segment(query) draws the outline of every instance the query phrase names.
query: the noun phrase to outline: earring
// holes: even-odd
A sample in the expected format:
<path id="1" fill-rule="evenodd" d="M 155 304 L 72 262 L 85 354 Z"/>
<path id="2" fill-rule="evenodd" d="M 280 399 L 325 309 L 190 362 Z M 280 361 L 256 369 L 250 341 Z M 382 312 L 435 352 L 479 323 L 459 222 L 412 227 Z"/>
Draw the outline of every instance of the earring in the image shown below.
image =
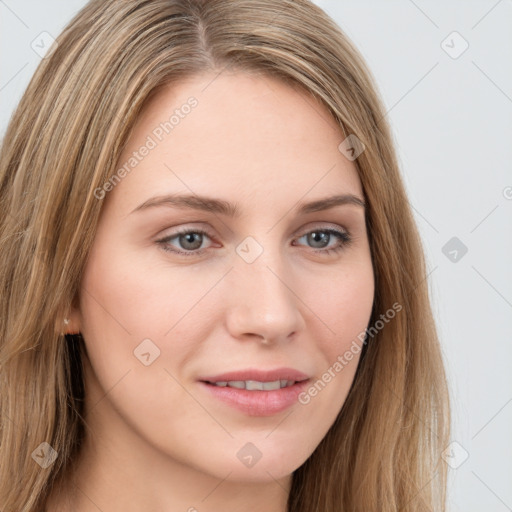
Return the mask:
<path id="1" fill-rule="evenodd" d="M 67 332 L 67 328 L 65 332 L 60 333 L 63 335 L 72 335 L 79 334 L 79 331 L 75 332 Z M 65 325 L 68 326 L 70 323 L 70 319 L 66 318 L 63 319 Z"/>

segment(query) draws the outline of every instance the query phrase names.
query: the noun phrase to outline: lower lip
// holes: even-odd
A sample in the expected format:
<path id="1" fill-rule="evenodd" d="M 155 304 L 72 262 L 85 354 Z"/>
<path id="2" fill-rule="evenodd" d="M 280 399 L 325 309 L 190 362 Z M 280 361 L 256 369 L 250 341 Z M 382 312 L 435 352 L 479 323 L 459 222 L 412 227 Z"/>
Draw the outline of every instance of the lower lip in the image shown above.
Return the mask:
<path id="1" fill-rule="evenodd" d="M 243 389 L 232 388 L 227 386 L 223 387 L 218 386 L 204 382 L 200 382 L 200 385 L 220 400 L 250 416 L 270 416 L 281 412 L 298 402 L 298 396 L 308 384 L 309 380 L 305 380 L 297 383 L 291 386 L 274 390 L 264 391 L 260 390 L 250 391 Z"/>

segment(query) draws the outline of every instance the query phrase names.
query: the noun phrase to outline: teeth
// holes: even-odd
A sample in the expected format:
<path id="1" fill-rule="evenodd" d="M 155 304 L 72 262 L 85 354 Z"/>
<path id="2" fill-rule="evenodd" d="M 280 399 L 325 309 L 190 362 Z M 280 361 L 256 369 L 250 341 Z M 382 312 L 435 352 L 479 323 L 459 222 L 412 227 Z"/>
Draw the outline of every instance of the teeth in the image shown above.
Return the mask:
<path id="1" fill-rule="evenodd" d="M 277 381 L 269 382 L 262 383 L 262 389 L 265 390 L 276 390 L 281 388 L 280 382 L 278 379 Z M 248 385 L 247 384 L 246 389 L 250 389 Z"/>
<path id="2" fill-rule="evenodd" d="M 245 382 L 243 381 L 230 381 L 227 383 L 229 387 L 232 387 L 240 389 L 244 389 L 245 387 Z"/>
<path id="3" fill-rule="evenodd" d="M 269 391 L 291 386 L 296 382 L 292 380 L 278 380 L 270 382 L 264 382 L 249 380 L 247 381 L 222 381 L 211 383 L 215 385 L 221 387 L 230 387 L 240 389 L 244 389 L 252 391 L 255 390 L 262 390 Z"/>
<path id="4" fill-rule="evenodd" d="M 264 390 L 264 386 L 268 384 L 274 384 L 273 382 L 269 383 L 264 383 L 256 381 L 246 381 L 245 384 L 245 389 L 250 390 Z M 273 389 L 277 389 L 281 386 L 280 385 L 278 381 L 278 387 L 276 388 L 271 388 Z"/>

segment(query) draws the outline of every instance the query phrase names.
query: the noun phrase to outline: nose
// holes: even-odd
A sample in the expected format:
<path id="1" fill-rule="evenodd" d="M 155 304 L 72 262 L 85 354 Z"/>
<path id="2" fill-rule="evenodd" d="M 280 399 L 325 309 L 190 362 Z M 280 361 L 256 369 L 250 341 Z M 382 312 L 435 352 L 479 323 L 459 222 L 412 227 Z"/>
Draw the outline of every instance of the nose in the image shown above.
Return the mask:
<path id="1" fill-rule="evenodd" d="M 236 261 L 234 270 L 228 274 L 228 281 L 226 285 L 230 290 L 229 295 L 227 317 L 227 327 L 231 335 L 237 339 L 256 339 L 266 344 L 284 343 L 290 341 L 293 335 L 299 333 L 304 327 L 305 322 L 299 308 L 302 303 L 293 290 L 293 280 L 289 268 L 276 258 L 266 257 L 261 257 L 249 264 L 242 260 Z"/>

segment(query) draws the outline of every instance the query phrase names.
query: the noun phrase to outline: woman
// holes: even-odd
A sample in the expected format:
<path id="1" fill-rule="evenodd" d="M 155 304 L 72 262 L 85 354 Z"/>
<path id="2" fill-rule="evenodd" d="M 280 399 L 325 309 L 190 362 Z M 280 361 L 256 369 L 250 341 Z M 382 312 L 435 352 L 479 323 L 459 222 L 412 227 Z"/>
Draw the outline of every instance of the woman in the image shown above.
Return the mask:
<path id="1" fill-rule="evenodd" d="M 359 511 L 445 511 L 446 468 L 439 455 L 448 443 L 450 422 L 446 382 L 428 294 L 422 249 L 400 175 L 383 108 L 370 74 L 355 48 L 322 10 L 307 1 L 269 0 L 103 0 L 90 2 L 66 28 L 39 67 L 11 121 L 1 149 L 0 188 L 2 255 L 0 270 L 1 295 L 0 488 L 2 511 L 174 510 Z"/>

